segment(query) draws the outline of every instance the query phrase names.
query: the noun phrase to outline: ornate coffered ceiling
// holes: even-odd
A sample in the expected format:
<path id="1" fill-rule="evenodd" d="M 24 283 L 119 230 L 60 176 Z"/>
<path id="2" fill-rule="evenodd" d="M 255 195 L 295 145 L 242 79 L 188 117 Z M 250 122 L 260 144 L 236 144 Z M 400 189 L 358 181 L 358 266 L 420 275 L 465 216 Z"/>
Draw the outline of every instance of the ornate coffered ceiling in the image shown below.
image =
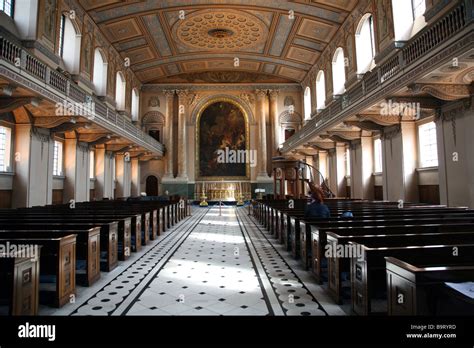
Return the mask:
<path id="1" fill-rule="evenodd" d="M 104 0 L 100 1 L 80 0 L 81 5 L 88 12 L 104 34 L 124 58 L 130 58 L 132 68 L 143 83 L 158 83 L 201 82 L 205 72 L 243 72 L 254 76 L 245 75 L 244 82 L 255 80 L 267 82 L 300 82 L 318 58 L 350 12 L 359 0 L 297 0 L 293 1 L 279 0 L 159 0 L 134 1 Z"/>

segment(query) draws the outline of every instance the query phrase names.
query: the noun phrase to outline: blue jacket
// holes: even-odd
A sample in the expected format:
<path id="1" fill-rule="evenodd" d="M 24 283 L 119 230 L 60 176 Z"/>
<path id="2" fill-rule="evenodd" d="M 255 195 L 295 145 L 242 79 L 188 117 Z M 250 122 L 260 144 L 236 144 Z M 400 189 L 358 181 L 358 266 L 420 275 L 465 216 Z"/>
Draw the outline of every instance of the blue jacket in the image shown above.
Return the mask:
<path id="1" fill-rule="evenodd" d="M 304 213 L 305 218 L 329 218 L 330 216 L 330 212 L 328 207 L 324 204 L 322 204 L 316 201 L 313 202 L 305 207 L 305 215 Z"/>

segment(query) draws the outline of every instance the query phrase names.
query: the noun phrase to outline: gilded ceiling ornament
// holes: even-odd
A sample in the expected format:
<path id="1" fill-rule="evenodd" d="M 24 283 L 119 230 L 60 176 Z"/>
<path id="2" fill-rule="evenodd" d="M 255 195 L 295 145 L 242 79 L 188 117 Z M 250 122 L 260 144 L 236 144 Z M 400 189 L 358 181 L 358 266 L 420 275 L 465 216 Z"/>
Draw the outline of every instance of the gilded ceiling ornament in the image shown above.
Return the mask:
<path id="1" fill-rule="evenodd" d="M 174 38 L 179 42 L 188 47 L 213 51 L 228 50 L 238 50 L 251 48 L 265 43 L 267 38 L 268 30 L 267 26 L 257 17 L 245 12 L 228 9 L 215 9 L 213 10 L 207 10 L 197 11 L 189 15 L 183 20 L 178 21 L 172 30 Z"/>

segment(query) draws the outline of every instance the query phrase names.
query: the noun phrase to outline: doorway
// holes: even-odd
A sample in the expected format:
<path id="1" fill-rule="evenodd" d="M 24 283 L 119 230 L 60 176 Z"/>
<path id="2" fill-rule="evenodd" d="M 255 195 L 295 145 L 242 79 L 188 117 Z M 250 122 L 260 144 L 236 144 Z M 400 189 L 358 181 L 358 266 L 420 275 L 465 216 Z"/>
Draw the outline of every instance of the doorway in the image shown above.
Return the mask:
<path id="1" fill-rule="evenodd" d="M 158 180 L 156 176 L 151 175 L 146 178 L 146 192 L 147 196 L 158 196 Z"/>

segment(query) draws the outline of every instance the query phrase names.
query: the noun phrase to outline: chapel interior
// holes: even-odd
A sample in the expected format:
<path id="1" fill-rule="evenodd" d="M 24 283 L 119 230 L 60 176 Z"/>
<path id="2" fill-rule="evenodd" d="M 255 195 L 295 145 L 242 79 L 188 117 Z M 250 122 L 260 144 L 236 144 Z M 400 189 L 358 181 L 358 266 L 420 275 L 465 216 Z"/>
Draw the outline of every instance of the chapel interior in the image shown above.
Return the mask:
<path id="1" fill-rule="evenodd" d="M 474 118 L 473 93 L 474 59 L 473 0 L 160 0 L 0 0 L 0 255 L 0 315 L 141 315 L 355 316 L 380 315 L 472 315 L 474 307 Z M 321 191 L 331 215 L 327 219 L 304 215 L 315 188 Z M 17 254 L 32 245 L 38 253 L 33 257 Z"/>

